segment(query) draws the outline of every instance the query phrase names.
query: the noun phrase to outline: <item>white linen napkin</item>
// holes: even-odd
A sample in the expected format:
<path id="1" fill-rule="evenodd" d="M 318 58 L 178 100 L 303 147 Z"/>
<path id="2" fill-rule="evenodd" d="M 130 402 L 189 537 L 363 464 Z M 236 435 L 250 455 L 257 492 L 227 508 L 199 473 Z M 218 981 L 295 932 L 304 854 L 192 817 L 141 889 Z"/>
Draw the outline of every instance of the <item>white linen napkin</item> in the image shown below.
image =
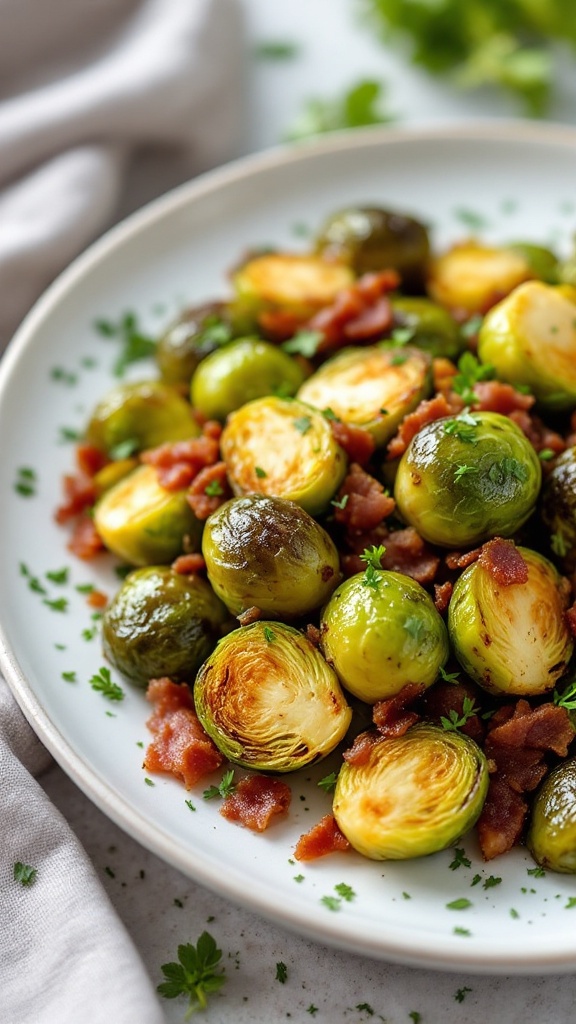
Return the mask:
<path id="1" fill-rule="evenodd" d="M 168 187 L 235 155 L 241 125 L 243 37 L 239 6 L 231 0 L 0 0 L 0 352 L 39 293 L 77 253 L 125 212 Z M 81 845 L 34 777 L 49 760 L 0 676 L 0 1021 L 12 1024 L 159 1024 L 164 1018 L 152 984 L 129 937 L 115 913 Z M 27 866 L 37 873 L 28 879 Z"/>

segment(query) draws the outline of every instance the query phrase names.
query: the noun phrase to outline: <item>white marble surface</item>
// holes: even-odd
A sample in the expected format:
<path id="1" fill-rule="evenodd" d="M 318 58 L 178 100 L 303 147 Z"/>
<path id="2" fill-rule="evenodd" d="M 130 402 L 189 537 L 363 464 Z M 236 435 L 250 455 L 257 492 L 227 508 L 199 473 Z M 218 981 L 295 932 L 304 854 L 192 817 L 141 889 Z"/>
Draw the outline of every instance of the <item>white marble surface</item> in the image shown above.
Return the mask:
<path id="1" fill-rule="evenodd" d="M 95 808 L 55 764 L 41 779 L 46 790 L 76 831 L 94 864 L 113 903 L 132 936 L 154 983 L 161 982 L 160 964 L 175 958 L 177 944 L 195 940 L 207 926 L 223 950 L 228 980 L 221 994 L 213 998 L 202 1018 L 208 1024 L 301 1024 L 313 1020 L 327 1024 L 359 1024 L 370 1021 L 404 1024 L 420 1020 L 422 1024 L 563 1024 L 573 1020 L 574 980 L 572 976 L 491 977 L 410 969 L 357 957 L 304 940 L 198 886 L 134 842 Z M 407 123 L 467 117 L 515 115 L 514 104 L 488 97 L 459 97 L 407 67 L 398 56 L 386 52 L 355 24 L 353 0 L 241 0 L 246 13 L 248 48 L 258 41 L 278 40 L 299 43 L 299 57 L 285 62 L 255 61 L 248 54 L 246 121 L 241 151 L 246 153 L 278 144 L 291 125 L 305 100 L 311 96 L 335 96 L 362 76 L 388 79 L 390 107 Z M 569 77 L 552 112 L 553 119 L 576 123 L 575 76 Z M 179 999 L 164 1003 L 167 1024 L 183 1021 L 186 1006 Z M 288 968 L 284 985 L 276 979 L 276 964 L 281 960 Z"/>

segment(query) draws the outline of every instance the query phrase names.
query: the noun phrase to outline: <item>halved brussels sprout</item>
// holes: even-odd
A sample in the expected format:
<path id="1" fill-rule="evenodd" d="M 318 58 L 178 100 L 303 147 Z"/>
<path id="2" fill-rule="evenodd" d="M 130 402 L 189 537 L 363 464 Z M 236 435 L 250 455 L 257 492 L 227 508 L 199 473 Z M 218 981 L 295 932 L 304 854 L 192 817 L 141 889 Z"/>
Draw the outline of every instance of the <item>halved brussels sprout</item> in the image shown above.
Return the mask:
<path id="1" fill-rule="evenodd" d="M 541 517 L 550 532 L 549 543 L 552 551 L 566 571 L 571 572 L 576 568 L 576 446 L 572 446 L 559 455 L 544 482 L 541 494 Z"/>
<path id="2" fill-rule="evenodd" d="M 191 405 L 175 389 L 159 381 L 143 381 L 118 385 L 108 392 L 95 408 L 87 428 L 86 438 L 88 442 L 112 457 L 123 457 L 168 441 L 180 440 L 200 435 L 200 429 L 193 417 Z M 119 447 L 129 446 L 129 450 L 118 455 Z"/>
<path id="3" fill-rule="evenodd" d="M 187 576 L 173 572 L 169 567 L 155 566 L 135 570 L 127 576 L 119 590 L 104 612 L 102 622 L 103 651 L 108 660 L 131 681 L 143 686 L 152 678 L 167 676 L 177 681 L 192 681 L 199 667 L 212 651 L 222 633 L 222 627 L 227 618 L 226 610 L 205 580 L 197 576 Z"/>
<path id="4" fill-rule="evenodd" d="M 170 324 L 158 341 L 155 352 L 155 356 L 163 381 L 169 384 L 189 386 L 192 375 L 199 364 L 205 357 L 236 336 L 237 330 L 227 305 L 222 302 L 213 302 L 186 309 Z"/>
<path id="5" fill-rule="evenodd" d="M 403 519 L 431 543 L 454 548 L 476 544 L 495 536 L 512 536 L 528 518 L 534 509 L 540 489 L 542 473 L 540 461 L 533 447 L 517 425 L 509 418 L 494 412 L 476 412 L 441 419 L 426 425 L 415 435 L 401 458 L 396 475 L 394 494 L 398 510 Z"/>
<path id="6" fill-rule="evenodd" d="M 473 827 L 482 809 L 488 788 L 488 771 L 485 756 L 473 740 L 461 733 L 426 724 L 417 724 L 399 738 L 383 739 L 371 746 L 365 763 L 344 763 L 340 770 L 334 795 L 333 813 L 342 832 L 357 851 L 374 860 L 400 860 L 428 855 L 447 848 Z"/>
<path id="7" fill-rule="evenodd" d="M 499 585 L 481 559 L 466 568 L 455 584 L 448 612 L 448 629 L 454 653 L 467 674 L 488 692 L 498 695 L 536 696 L 550 691 L 566 670 L 574 648 L 574 643 L 565 616 L 569 601 L 567 583 L 545 557 L 530 549 L 519 546 L 518 550 L 524 561 L 529 575 L 526 583 Z"/>
<path id="8" fill-rule="evenodd" d="M 376 207 L 353 207 L 333 213 L 323 225 L 316 240 L 316 251 L 324 258 L 350 264 L 358 275 L 385 269 L 395 269 L 400 274 L 403 290 L 419 290 L 423 287 L 424 276 L 430 253 L 430 243 L 427 228 L 415 218 Z"/>
<path id="9" fill-rule="evenodd" d="M 269 397 L 250 401 L 230 415 L 221 437 L 221 452 L 226 464 L 231 487 L 236 495 L 259 493 L 284 497 L 294 501 L 313 516 L 323 512 L 344 478 L 347 462 L 345 453 L 335 440 L 328 420 L 317 410 L 302 402 Z"/>
<path id="10" fill-rule="evenodd" d="M 247 309 L 256 312 L 272 309 L 280 309 L 293 312 L 303 317 L 311 316 L 320 308 L 331 303 L 339 291 L 353 283 L 355 276 L 348 266 L 343 264 L 327 262 L 318 256 L 282 253 L 269 253 L 252 258 L 238 269 L 233 278 L 233 283 L 239 303 Z"/>
<path id="11" fill-rule="evenodd" d="M 186 489 L 175 491 L 168 490 L 159 483 L 156 469 L 149 465 L 141 465 L 105 492 L 94 507 L 94 522 L 98 533 L 109 550 L 123 560 L 134 566 L 151 565 L 170 562 L 182 552 L 186 545 L 187 551 L 198 550 L 203 525 L 195 516 L 188 502 Z"/>
<path id="12" fill-rule="evenodd" d="M 332 751 L 343 738 L 350 724 L 351 714 L 336 675 L 310 641 L 295 629 L 274 621 L 259 621 L 225 635 L 200 669 L 193 689 L 197 714 L 207 732 L 228 759 L 246 767 L 264 771 L 289 772 L 318 761 Z"/>
<path id="13" fill-rule="evenodd" d="M 218 508 L 206 521 L 203 534 L 202 549 L 212 587 L 234 616 L 254 605 L 267 617 L 286 619 L 305 615 L 325 602 L 339 582 L 340 575 L 338 551 L 327 532 L 297 504 L 283 498 L 260 495 L 253 495 L 230 500 Z"/>
<path id="14" fill-rule="evenodd" d="M 228 414 L 248 401 L 274 393 L 281 388 L 284 398 L 296 393 L 304 378 L 304 374 L 299 364 L 279 347 L 255 338 L 242 338 L 232 342 L 208 356 L 200 364 L 192 377 L 191 386 L 191 399 L 193 407 L 208 419 L 224 420 Z"/>
<path id="15" fill-rule="evenodd" d="M 409 344 L 417 347 L 430 354 L 433 358 L 444 357 L 455 361 L 465 347 L 457 323 L 447 310 L 429 299 L 418 296 L 413 297 L 397 296 L 391 299 L 394 322 L 393 336 L 399 330 L 406 331 L 409 337 Z"/>
<path id="16" fill-rule="evenodd" d="M 431 686 L 449 655 L 448 637 L 445 625 L 430 596 L 418 582 L 402 574 L 380 569 L 351 576 L 336 589 L 323 611 L 320 624 L 322 649 L 328 661 L 335 669 L 344 687 L 365 702 L 371 703 L 394 696 L 409 682 Z"/>
<path id="17" fill-rule="evenodd" d="M 551 411 L 576 409 L 576 291 L 564 286 L 550 286 L 538 281 L 531 281 L 522 285 L 494 307 L 485 317 L 478 336 L 478 353 L 481 360 L 494 366 L 499 378 L 505 381 L 527 385 L 543 407 Z"/>
<path id="18" fill-rule="evenodd" d="M 473 313 L 482 313 L 500 299 L 522 283 L 534 277 L 529 261 L 521 252 L 509 247 L 492 247 L 470 240 L 455 245 L 444 253 L 438 255 L 431 260 L 428 279 L 428 291 L 432 299 L 449 309 Z"/>
<path id="19" fill-rule="evenodd" d="M 326 362 L 300 386 L 297 398 L 321 410 L 330 409 L 343 422 L 364 427 L 372 434 L 377 445 L 383 445 L 394 435 L 401 421 L 431 390 L 431 361 L 428 355 L 416 348 L 398 348 L 375 345 L 363 348 L 347 348 Z"/>
<path id="20" fill-rule="evenodd" d="M 544 868 L 562 873 L 576 874 L 576 758 L 572 758 L 556 767 L 543 781 L 534 799 L 527 836 L 527 845 L 536 862 Z"/>

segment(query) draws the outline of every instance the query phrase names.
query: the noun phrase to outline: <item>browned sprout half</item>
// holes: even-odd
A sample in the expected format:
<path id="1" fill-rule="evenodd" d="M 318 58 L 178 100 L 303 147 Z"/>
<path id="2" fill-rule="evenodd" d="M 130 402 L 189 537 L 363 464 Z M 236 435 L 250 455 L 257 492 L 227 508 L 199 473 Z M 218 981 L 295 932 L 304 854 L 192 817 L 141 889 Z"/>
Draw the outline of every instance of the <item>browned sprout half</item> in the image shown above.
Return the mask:
<path id="1" fill-rule="evenodd" d="M 488 788 L 488 770 L 485 756 L 475 742 L 461 733 L 426 724 L 418 724 L 401 737 L 377 740 L 361 763 L 344 763 L 339 773 L 334 795 L 333 812 L 340 829 L 355 849 L 372 860 L 402 860 L 431 854 L 449 847 L 474 826 L 482 809 Z"/>
<path id="2" fill-rule="evenodd" d="M 572 758 L 558 766 L 547 776 L 537 793 L 532 809 L 527 838 L 527 844 L 536 862 L 544 868 L 562 873 L 576 874 L 576 758 Z"/>
<path id="3" fill-rule="evenodd" d="M 435 256 L 430 263 L 427 286 L 430 297 L 443 306 L 469 314 L 482 313 L 497 301 L 523 282 L 535 276 L 529 261 L 521 251 L 503 246 L 488 246 L 473 239 L 456 244 L 446 251 Z"/>
<path id="4" fill-rule="evenodd" d="M 346 702 L 336 675 L 311 642 L 297 630 L 276 621 L 259 621 L 225 635 L 200 669 L 194 687 L 194 696 L 197 713 L 205 729 L 225 756 L 230 760 L 248 768 L 265 771 L 290 772 L 316 762 L 331 752 L 344 737 L 351 720 L 351 711 Z"/>
<path id="5" fill-rule="evenodd" d="M 347 265 L 328 262 L 315 255 L 286 253 L 268 253 L 252 258 L 238 269 L 232 279 L 239 307 L 256 314 L 269 310 L 280 310 L 292 312 L 301 317 L 311 316 L 322 307 L 331 303 L 339 292 L 353 283 L 355 276 Z"/>

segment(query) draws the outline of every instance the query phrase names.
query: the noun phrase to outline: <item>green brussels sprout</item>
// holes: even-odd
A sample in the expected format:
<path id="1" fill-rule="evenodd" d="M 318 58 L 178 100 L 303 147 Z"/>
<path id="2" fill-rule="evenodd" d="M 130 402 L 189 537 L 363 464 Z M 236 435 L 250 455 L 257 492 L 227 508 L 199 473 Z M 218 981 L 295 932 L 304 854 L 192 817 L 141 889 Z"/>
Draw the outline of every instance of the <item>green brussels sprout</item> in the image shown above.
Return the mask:
<path id="1" fill-rule="evenodd" d="M 560 561 L 563 569 L 571 573 L 576 567 L 576 446 L 572 446 L 559 455 L 544 482 L 541 494 L 541 518 L 550 531 L 550 542 L 551 550 Z"/>
<path id="2" fill-rule="evenodd" d="M 536 862 L 544 868 L 561 873 L 576 874 L 576 757 L 559 765 L 546 777 L 536 794 L 532 808 L 527 837 L 527 846 Z"/>
<path id="3" fill-rule="evenodd" d="M 564 614 L 569 604 L 567 582 L 544 556 L 530 549 L 518 547 L 527 569 L 528 582 L 505 585 L 499 584 L 481 559 L 469 566 L 456 581 L 448 610 L 448 629 L 454 653 L 467 674 L 487 691 L 497 695 L 535 696 L 551 690 L 566 670 L 575 645 Z"/>
<path id="4" fill-rule="evenodd" d="M 417 724 L 399 738 L 383 738 L 371 746 L 366 760 L 359 764 L 345 762 L 340 769 L 334 795 L 333 812 L 339 827 L 355 850 L 373 860 L 400 860 L 429 855 L 450 846 L 475 825 L 483 806 L 488 788 L 488 770 L 485 756 L 473 740 L 457 731 L 447 731 L 434 725 Z"/>
<path id="5" fill-rule="evenodd" d="M 354 207 L 333 213 L 322 226 L 315 242 L 315 249 L 323 258 L 347 263 L 359 274 L 386 269 L 395 269 L 400 274 L 403 290 L 422 290 L 426 268 L 430 254 L 430 242 L 427 229 L 423 223 L 412 217 L 375 207 Z"/>
<path id="6" fill-rule="evenodd" d="M 448 637 L 445 625 L 430 596 L 418 582 L 403 574 L 369 567 L 366 572 L 352 576 L 337 588 L 322 612 L 320 628 L 322 649 L 328 662 L 333 666 L 345 688 L 368 704 L 394 696 L 409 682 L 431 686 L 449 655 Z"/>
<path id="7" fill-rule="evenodd" d="M 522 283 L 535 277 L 527 258 L 521 253 L 507 246 L 489 246 L 472 239 L 455 244 L 445 252 L 437 254 L 431 259 L 428 271 L 427 290 L 432 299 L 448 309 L 471 315 L 483 312 Z"/>
<path id="8" fill-rule="evenodd" d="M 311 316 L 321 308 L 331 303 L 342 289 L 350 286 L 354 281 L 354 275 L 350 268 L 342 264 L 327 262 L 315 255 L 274 252 L 255 256 L 242 265 L 232 277 L 238 308 L 245 310 L 245 315 L 257 315 L 265 311 L 279 310 L 293 313 L 303 318 Z"/>
<path id="9" fill-rule="evenodd" d="M 191 399 L 193 408 L 209 419 L 224 420 L 229 414 L 246 402 L 281 390 L 285 398 L 294 395 L 305 377 L 299 364 L 279 347 L 255 338 L 242 338 L 232 342 L 206 357 L 196 369 L 191 382 Z"/>
<path id="10" fill-rule="evenodd" d="M 255 494 L 230 500 L 219 507 L 206 521 L 203 534 L 202 549 L 212 587 L 234 616 L 254 605 L 267 617 L 285 619 L 306 615 L 324 603 L 338 584 L 340 577 L 338 552 L 328 532 L 297 504 L 284 498 Z"/>
<path id="11" fill-rule="evenodd" d="M 336 675 L 311 642 L 296 629 L 274 621 L 258 621 L 225 636 L 199 670 L 194 687 L 194 697 L 197 714 L 206 731 L 229 760 L 252 769 L 279 772 L 293 771 L 318 761 L 331 752 L 346 734 L 352 714 L 343 694 Z"/>
<path id="12" fill-rule="evenodd" d="M 165 442 L 185 439 L 199 435 L 200 429 L 193 417 L 191 405 L 175 389 L 159 381 L 144 381 L 118 385 L 106 394 L 96 407 L 88 424 L 86 436 L 87 441 L 113 458 L 121 458 Z"/>
<path id="13" fill-rule="evenodd" d="M 141 465 L 107 490 L 96 503 L 94 510 L 94 524 L 107 549 L 131 565 L 140 566 L 169 563 L 184 550 L 198 550 L 203 525 L 195 516 L 188 502 L 186 489 L 169 491 L 159 483 L 156 469 L 150 465 Z"/>
<path id="14" fill-rule="evenodd" d="M 515 384 L 520 383 L 528 386 L 542 407 L 550 411 L 572 410 L 576 408 L 576 290 L 564 285 L 555 287 L 538 281 L 529 281 L 517 288 L 488 312 L 478 334 L 478 353 L 481 360 L 494 366 L 500 379 Z"/>
<path id="15" fill-rule="evenodd" d="M 155 352 L 155 357 L 163 382 L 172 385 L 184 385 L 188 388 L 193 374 L 199 364 L 206 356 L 231 340 L 236 332 L 228 306 L 222 302 L 212 302 L 184 310 L 167 328 L 158 341 Z"/>
<path id="16" fill-rule="evenodd" d="M 453 548 L 471 546 L 495 536 L 512 536 L 534 511 L 540 488 L 542 473 L 540 461 L 533 447 L 517 425 L 509 418 L 494 412 L 465 413 L 455 417 L 443 418 L 424 426 L 410 442 L 399 463 L 395 480 L 394 495 L 401 517 L 431 543 Z"/>
<path id="17" fill-rule="evenodd" d="M 284 497 L 294 501 L 313 516 L 323 512 L 345 476 L 347 465 L 346 455 L 334 438 L 329 421 L 316 409 L 298 400 L 286 400 L 271 396 L 257 399 L 247 403 L 231 414 L 221 436 L 221 450 L 233 492 L 237 495 L 259 493 Z"/>
<path id="18" fill-rule="evenodd" d="M 176 681 L 192 681 L 199 667 L 212 651 L 221 635 L 228 613 L 206 581 L 198 576 L 187 576 L 173 572 L 168 566 L 151 566 L 134 570 L 129 574 L 103 614 L 102 625 L 103 650 L 107 659 L 130 680 L 144 687 L 151 678 L 167 676 Z"/>
<path id="19" fill-rule="evenodd" d="M 509 244 L 509 248 L 522 256 L 526 261 L 534 277 L 548 284 L 559 284 L 559 262 L 557 256 L 549 248 L 531 243 L 521 241 Z"/>
<path id="20" fill-rule="evenodd" d="M 465 346 L 457 324 L 447 310 L 429 299 L 418 296 L 410 297 L 398 296 L 391 299 L 394 322 L 393 336 L 404 330 L 408 336 L 409 344 L 425 351 L 433 358 L 443 357 L 456 361 Z"/>
<path id="21" fill-rule="evenodd" d="M 347 348 L 328 360 L 302 384 L 297 395 L 298 399 L 321 410 L 329 409 L 343 422 L 363 427 L 371 433 L 377 445 L 383 445 L 394 435 L 402 419 L 418 405 L 431 391 L 431 361 L 428 355 L 416 348 L 397 348 L 375 345 L 361 348 Z"/>

